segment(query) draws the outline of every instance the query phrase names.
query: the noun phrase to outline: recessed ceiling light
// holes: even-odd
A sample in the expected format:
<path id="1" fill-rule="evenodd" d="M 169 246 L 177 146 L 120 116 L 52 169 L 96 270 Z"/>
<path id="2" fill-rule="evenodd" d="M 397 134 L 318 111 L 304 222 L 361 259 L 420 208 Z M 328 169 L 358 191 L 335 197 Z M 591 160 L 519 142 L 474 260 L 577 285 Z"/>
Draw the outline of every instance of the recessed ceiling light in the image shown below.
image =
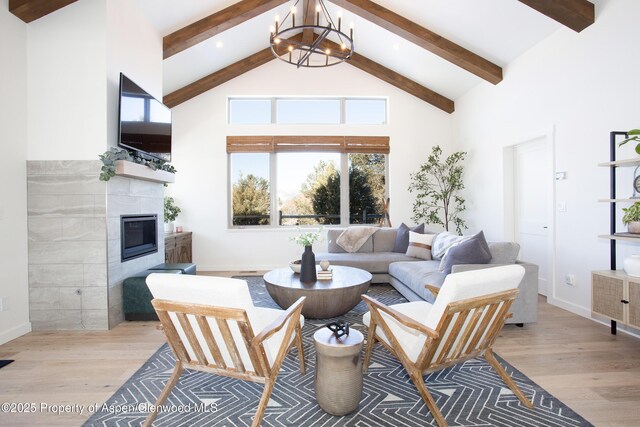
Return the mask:
<path id="1" fill-rule="evenodd" d="M 223 42 L 221 41 L 217 41 L 216 43 L 216 47 L 218 48 L 222 48 L 223 46 Z"/>
<path id="2" fill-rule="evenodd" d="M 400 49 L 400 45 L 396 43 L 396 44 L 393 45 L 393 49 L 395 50 L 399 50 Z"/>

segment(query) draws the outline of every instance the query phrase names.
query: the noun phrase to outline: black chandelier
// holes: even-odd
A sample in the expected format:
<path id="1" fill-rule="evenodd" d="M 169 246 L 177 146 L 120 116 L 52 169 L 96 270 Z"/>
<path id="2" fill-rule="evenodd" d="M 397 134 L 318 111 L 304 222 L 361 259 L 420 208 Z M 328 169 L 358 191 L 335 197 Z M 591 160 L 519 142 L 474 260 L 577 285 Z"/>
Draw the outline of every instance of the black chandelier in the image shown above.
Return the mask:
<path id="1" fill-rule="evenodd" d="M 270 47 L 275 57 L 285 62 L 301 67 L 325 67 L 335 65 L 347 60 L 354 54 L 353 35 L 353 22 L 350 26 L 349 35 L 342 32 L 342 14 L 339 10 L 337 14 L 338 22 L 336 26 L 328 11 L 323 0 L 317 0 L 315 20 L 311 10 L 303 10 L 302 19 L 297 20 L 300 25 L 296 25 L 297 6 L 300 0 L 296 0 L 294 5 L 281 22 L 278 15 L 275 19 L 275 26 L 271 28 L 270 41 Z M 306 2 L 306 9 L 309 9 L 314 2 Z"/>

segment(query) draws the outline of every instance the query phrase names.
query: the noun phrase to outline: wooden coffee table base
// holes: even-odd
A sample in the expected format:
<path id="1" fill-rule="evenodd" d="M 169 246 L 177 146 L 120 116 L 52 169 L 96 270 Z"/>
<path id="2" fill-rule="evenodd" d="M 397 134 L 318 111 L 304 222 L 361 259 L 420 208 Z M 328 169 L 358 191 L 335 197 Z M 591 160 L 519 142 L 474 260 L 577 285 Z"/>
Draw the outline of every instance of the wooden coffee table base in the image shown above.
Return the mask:
<path id="1" fill-rule="evenodd" d="M 281 308 L 285 309 L 292 305 L 301 295 L 306 297 L 302 312 L 305 317 L 321 319 L 336 317 L 345 314 L 359 303 L 361 295 L 367 292 L 372 278 L 371 274 L 363 270 L 349 267 L 332 266 L 334 276 L 332 281 L 318 281 L 311 283 L 300 283 L 298 274 L 294 274 L 289 268 L 276 269 L 264 275 L 264 279 L 267 291 L 274 300 Z"/>

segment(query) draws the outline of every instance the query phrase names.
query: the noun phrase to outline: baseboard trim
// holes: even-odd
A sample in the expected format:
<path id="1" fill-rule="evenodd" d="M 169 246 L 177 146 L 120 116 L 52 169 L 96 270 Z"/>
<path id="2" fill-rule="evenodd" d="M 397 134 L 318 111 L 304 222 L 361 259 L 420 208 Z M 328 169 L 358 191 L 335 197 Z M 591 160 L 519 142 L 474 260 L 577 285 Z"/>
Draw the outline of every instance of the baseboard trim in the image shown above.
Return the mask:
<path id="1" fill-rule="evenodd" d="M 547 296 L 547 302 L 553 305 L 573 313 L 587 318 L 591 318 L 591 313 L 590 309 L 575 304 L 561 299 L 555 298 L 551 296 Z"/>
<path id="2" fill-rule="evenodd" d="M 2 332 L 0 332 L 0 345 L 4 344 L 10 341 L 28 333 L 32 331 L 31 322 L 27 322 Z"/>

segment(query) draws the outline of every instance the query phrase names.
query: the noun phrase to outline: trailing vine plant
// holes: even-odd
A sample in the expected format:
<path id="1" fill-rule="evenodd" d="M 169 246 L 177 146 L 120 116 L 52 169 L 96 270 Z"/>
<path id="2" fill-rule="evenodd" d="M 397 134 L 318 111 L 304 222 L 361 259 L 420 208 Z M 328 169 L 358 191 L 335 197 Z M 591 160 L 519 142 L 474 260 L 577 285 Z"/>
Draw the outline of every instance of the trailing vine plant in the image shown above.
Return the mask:
<path id="1" fill-rule="evenodd" d="M 134 152 L 129 152 L 128 150 L 115 147 L 112 147 L 104 153 L 98 156 L 103 164 L 99 178 L 101 181 L 109 181 L 116 173 L 116 169 L 115 162 L 119 160 L 124 160 L 144 165 L 154 170 L 161 170 L 176 174 L 177 170 L 172 165 L 165 161 L 158 159 L 146 159 L 138 155 Z"/>
<path id="2" fill-rule="evenodd" d="M 409 191 L 416 194 L 416 199 L 413 205 L 413 219 L 417 222 L 421 220 L 428 224 L 440 224 L 449 232 L 449 224 L 454 224 L 457 233 L 461 234 L 463 229 L 468 228 L 464 220 L 459 215 L 466 210 L 465 199 L 459 196 L 458 192 L 464 188 L 462 177 L 464 167 L 462 163 L 466 156 L 467 152 L 456 152 L 441 161 L 442 149 L 438 146 L 434 146 L 426 162 L 420 165 L 419 171 L 410 175 L 411 182 L 409 187 Z"/>

